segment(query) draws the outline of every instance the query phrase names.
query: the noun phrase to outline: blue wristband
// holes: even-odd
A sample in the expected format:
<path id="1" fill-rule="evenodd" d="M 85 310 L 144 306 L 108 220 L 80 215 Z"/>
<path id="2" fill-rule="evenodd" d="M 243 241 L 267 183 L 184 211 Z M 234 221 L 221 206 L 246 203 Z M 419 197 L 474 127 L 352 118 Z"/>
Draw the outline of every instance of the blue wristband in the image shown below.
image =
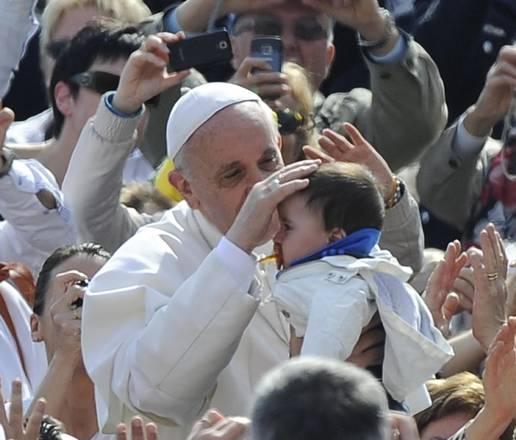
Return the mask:
<path id="1" fill-rule="evenodd" d="M 143 105 L 136 111 L 132 113 L 126 113 L 119 110 L 115 108 L 112 102 L 116 91 L 110 91 L 104 94 L 104 102 L 109 111 L 115 115 L 124 118 L 134 118 L 139 116 L 143 113 L 144 109 Z"/>

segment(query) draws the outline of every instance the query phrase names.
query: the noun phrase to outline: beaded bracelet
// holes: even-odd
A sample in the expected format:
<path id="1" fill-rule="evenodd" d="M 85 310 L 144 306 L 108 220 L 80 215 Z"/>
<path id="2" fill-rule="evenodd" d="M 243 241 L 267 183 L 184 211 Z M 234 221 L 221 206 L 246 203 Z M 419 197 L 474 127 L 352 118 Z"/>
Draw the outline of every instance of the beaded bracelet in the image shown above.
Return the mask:
<path id="1" fill-rule="evenodd" d="M 393 194 L 385 203 L 385 209 L 389 209 L 393 207 L 398 203 L 401 198 L 402 194 L 402 184 L 398 177 L 394 176 L 393 175 L 393 180 L 392 187 L 394 191 L 393 190 Z"/>

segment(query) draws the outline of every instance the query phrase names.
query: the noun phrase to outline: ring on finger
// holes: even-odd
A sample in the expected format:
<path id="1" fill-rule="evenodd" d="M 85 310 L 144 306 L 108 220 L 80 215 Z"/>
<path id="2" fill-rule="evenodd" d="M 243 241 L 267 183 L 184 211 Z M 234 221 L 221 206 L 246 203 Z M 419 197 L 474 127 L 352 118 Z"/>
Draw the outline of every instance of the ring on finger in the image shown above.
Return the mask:
<path id="1" fill-rule="evenodd" d="M 498 278 L 498 274 L 497 272 L 493 272 L 491 273 L 487 273 L 486 276 L 489 282 L 490 281 L 494 281 Z"/>
<path id="2" fill-rule="evenodd" d="M 401 436 L 400 431 L 398 429 L 394 429 L 392 432 L 392 439 L 395 440 L 399 440 Z"/>

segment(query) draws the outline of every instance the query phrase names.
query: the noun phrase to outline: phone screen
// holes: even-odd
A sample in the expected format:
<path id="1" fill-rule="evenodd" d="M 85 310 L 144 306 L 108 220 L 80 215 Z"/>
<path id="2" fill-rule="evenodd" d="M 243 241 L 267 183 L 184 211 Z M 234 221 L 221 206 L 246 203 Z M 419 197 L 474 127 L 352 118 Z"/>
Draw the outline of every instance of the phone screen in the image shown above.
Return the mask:
<path id="1" fill-rule="evenodd" d="M 252 40 L 251 47 L 251 52 L 250 56 L 256 58 L 261 58 L 267 61 L 274 72 L 281 72 L 283 60 L 283 45 L 280 37 L 271 36 L 273 37 L 257 37 Z"/>

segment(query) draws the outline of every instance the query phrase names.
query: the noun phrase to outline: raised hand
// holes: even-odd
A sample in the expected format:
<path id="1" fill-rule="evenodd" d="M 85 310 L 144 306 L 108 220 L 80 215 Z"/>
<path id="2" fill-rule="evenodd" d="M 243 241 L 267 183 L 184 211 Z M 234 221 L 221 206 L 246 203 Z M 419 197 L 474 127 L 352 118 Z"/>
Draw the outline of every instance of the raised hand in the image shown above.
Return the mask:
<path id="1" fill-rule="evenodd" d="M 330 129 L 323 130 L 322 136 L 319 140 L 320 146 L 326 151 L 327 155 L 323 154 L 321 151 L 309 146 L 304 147 L 304 151 L 306 156 L 313 159 L 319 159 L 325 162 L 332 160 L 358 163 L 368 167 L 385 190 L 384 199 L 388 200 L 392 197 L 393 175 L 391 170 L 383 158 L 375 149 L 361 134 L 356 127 L 349 123 L 344 123 L 343 128 L 350 137 L 351 141 L 348 141 L 345 136 L 337 133 Z"/>
<path id="2" fill-rule="evenodd" d="M 460 272 L 468 261 L 467 255 L 461 252 L 461 245 L 457 240 L 448 244 L 444 257 L 439 263 L 432 273 L 428 281 L 424 294 L 424 299 L 432 315 L 435 324 L 446 337 L 450 334 L 449 326 L 450 320 L 453 315 L 461 311 L 459 296 L 451 290 Z"/>
<path id="3" fill-rule="evenodd" d="M 140 48 L 131 54 L 122 72 L 118 88 L 113 99 L 113 106 L 124 113 L 132 113 L 138 110 L 144 102 L 159 94 L 165 90 L 179 83 L 189 75 L 189 70 L 175 73 L 168 73 L 167 68 L 169 60 L 169 49 L 167 44 L 173 44 L 185 38 L 183 33 L 173 34 L 164 32 L 148 36 Z"/>
<path id="4" fill-rule="evenodd" d="M 266 60 L 258 58 L 246 57 L 229 82 L 242 86 L 251 90 L 260 96 L 266 101 L 273 101 L 284 95 L 289 93 L 290 89 L 287 76 L 283 73 L 279 72 L 273 72 Z M 253 73 L 253 69 L 258 69 L 259 71 Z"/>
<path id="5" fill-rule="evenodd" d="M 7 439 L 14 440 L 39 440 L 40 429 L 45 410 L 46 403 L 44 399 L 39 399 L 33 408 L 25 425 L 24 421 L 22 395 L 22 384 L 20 380 L 16 380 L 12 382 L 9 416 L 6 414 L 4 403 L 5 400 L 0 386 L 0 424 L 3 428 Z"/>
<path id="6" fill-rule="evenodd" d="M 474 272 L 474 278 L 475 292 L 473 304 L 472 323 L 472 328 L 474 336 L 482 345 L 486 351 L 500 328 L 506 320 L 506 311 L 507 291 L 506 280 L 508 263 L 503 244 L 500 236 L 491 223 L 480 233 L 480 241 L 482 252 L 475 250 L 470 251 L 470 259 Z"/>
<path id="7" fill-rule="evenodd" d="M 249 429 L 250 423 L 249 419 L 242 417 L 226 417 L 216 410 L 210 408 L 200 420 L 195 423 L 187 440 L 236 440 L 243 439 Z"/>
<path id="8" fill-rule="evenodd" d="M 2 107 L 2 102 L 0 99 L 0 166 L 4 165 L 3 164 L 3 159 L 1 155 L 3 150 L 4 145 L 7 131 L 14 119 L 14 112 L 10 109 L 6 107 Z"/>
<path id="9" fill-rule="evenodd" d="M 509 46 L 505 46 L 500 49 L 497 60 L 488 72 L 484 86 L 478 99 L 471 112 L 469 112 L 464 121 L 465 126 L 470 133 L 477 136 L 487 136 L 495 124 L 503 118 L 508 111 L 512 96 L 512 92 L 516 87 L 516 44 Z"/>
<path id="10" fill-rule="evenodd" d="M 123 423 L 118 425 L 116 429 L 116 440 L 158 440 L 159 437 L 157 427 L 154 423 L 150 423 L 144 424 L 141 418 L 137 416 L 132 418 L 130 428 L 130 432 L 128 432 L 126 425 Z"/>
<path id="11" fill-rule="evenodd" d="M 358 31 L 362 37 L 368 40 L 373 41 L 381 39 L 385 34 L 385 20 L 380 11 L 377 0 L 302 0 L 304 4 L 317 10 L 331 15 L 342 24 Z"/>
<path id="12" fill-rule="evenodd" d="M 50 312 L 56 333 L 56 355 L 60 355 L 66 358 L 70 368 L 73 368 L 81 358 L 81 327 L 82 301 L 85 291 L 84 286 L 80 286 L 81 282 L 87 281 L 87 276 L 77 271 L 73 270 L 56 275 L 54 286 L 60 293 L 58 298 L 50 307 Z"/>

